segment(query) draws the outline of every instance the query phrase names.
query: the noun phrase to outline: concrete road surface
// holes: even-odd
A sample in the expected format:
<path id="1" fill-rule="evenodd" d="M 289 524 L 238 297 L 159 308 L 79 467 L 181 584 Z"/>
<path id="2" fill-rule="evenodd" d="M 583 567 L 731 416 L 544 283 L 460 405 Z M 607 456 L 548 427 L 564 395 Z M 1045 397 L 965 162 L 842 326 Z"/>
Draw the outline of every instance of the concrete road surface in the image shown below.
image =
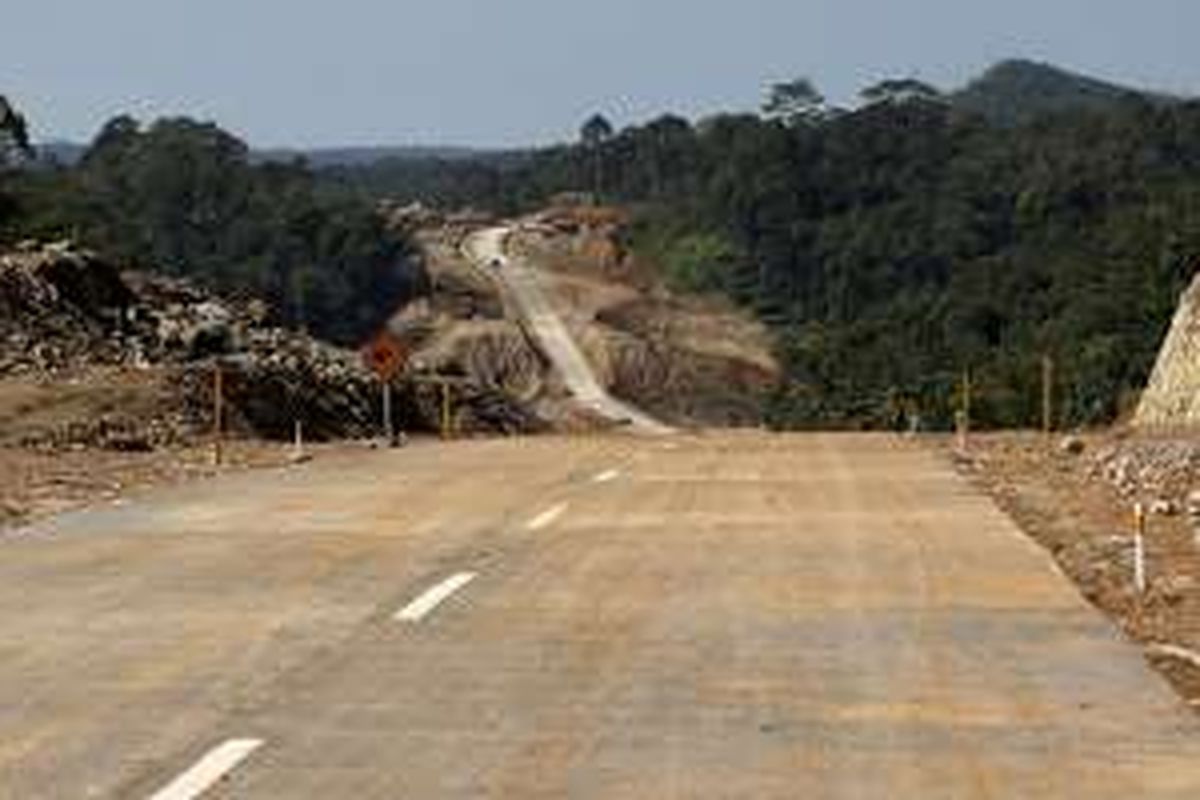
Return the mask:
<path id="1" fill-rule="evenodd" d="M 0 542 L 0 796 L 7 798 L 355 798 L 915 798 L 1200 798 L 1200 724 L 1012 523 L 929 452 L 887 437 L 712 434 L 706 437 L 533 439 L 437 445 L 325 459 L 290 471 L 255 473 L 148 495 L 126 507 L 77 515 Z"/>
<path id="2" fill-rule="evenodd" d="M 508 257 L 503 245 L 510 232 L 510 227 L 497 227 L 480 231 L 468 240 L 464 249 L 480 268 L 489 271 L 506 290 L 529 329 L 575 399 L 600 416 L 628 426 L 635 432 L 659 434 L 670 432 L 668 428 L 640 410 L 614 397 L 602 386 L 567 328 L 555 311 L 542 288 L 537 270 L 522 260 Z M 498 269 L 494 267 L 495 262 L 503 265 Z"/>

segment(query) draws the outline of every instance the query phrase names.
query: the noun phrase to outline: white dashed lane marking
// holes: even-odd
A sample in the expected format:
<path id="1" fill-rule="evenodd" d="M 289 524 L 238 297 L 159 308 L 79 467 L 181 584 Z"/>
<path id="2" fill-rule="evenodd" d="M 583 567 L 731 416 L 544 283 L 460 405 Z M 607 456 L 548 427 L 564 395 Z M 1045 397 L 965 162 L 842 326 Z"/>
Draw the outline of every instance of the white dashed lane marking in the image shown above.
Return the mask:
<path id="1" fill-rule="evenodd" d="M 569 504 L 563 502 L 549 509 L 530 520 L 526 528 L 531 531 L 537 531 L 549 526 L 565 513 Z"/>
<path id="2" fill-rule="evenodd" d="M 393 620 L 404 622 L 418 622 L 430 613 L 456 592 L 465 586 L 477 577 L 475 573 L 457 573 L 429 589 L 394 615 Z"/>
<path id="3" fill-rule="evenodd" d="M 186 772 L 154 794 L 149 800 L 192 800 L 199 797 L 218 782 L 264 743 L 261 739 L 231 739 L 211 750 L 199 761 Z"/>

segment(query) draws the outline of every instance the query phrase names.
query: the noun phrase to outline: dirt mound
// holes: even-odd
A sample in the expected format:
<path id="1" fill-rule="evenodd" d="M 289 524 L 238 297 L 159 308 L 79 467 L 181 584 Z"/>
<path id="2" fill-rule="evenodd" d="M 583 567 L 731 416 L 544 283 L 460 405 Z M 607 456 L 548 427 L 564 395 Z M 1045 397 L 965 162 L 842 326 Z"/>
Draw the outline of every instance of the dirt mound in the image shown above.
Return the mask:
<path id="1" fill-rule="evenodd" d="M 1180 514 L 1189 504 L 1190 499 L 1200 488 L 1200 442 L 1185 437 L 1147 436 L 1132 436 L 1111 441 L 1084 456 L 1088 477 L 1104 481 L 1129 504 L 1142 503 L 1147 510 L 1164 515 Z"/>
<path id="2" fill-rule="evenodd" d="M 43 399 L 62 412 L 49 421 L 28 413 L 3 420 L 0 441 L 57 448 L 77 446 L 152 448 L 190 440 L 211 430 L 214 368 L 219 364 L 224 378 L 229 427 L 234 434 L 289 440 L 298 421 L 309 438 L 320 440 L 369 437 L 380 433 L 381 393 L 376 377 L 364 367 L 360 353 L 335 347 L 300 332 L 267 325 L 268 308 L 258 300 L 236 301 L 219 297 L 187 281 L 148 273 L 123 273 L 91 252 L 60 244 L 27 246 L 0 259 L 0 383 L 16 381 L 11 393 L 22 394 L 27 383 L 42 384 Z M 428 299 L 397 319 L 402 335 L 411 344 L 422 377 L 453 380 L 457 427 L 463 433 L 536 430 L 544 427 L 527 405 L 540 390 L 541 365 L 516 326 L 504 322 L 503 303 L 471 269 L 443 270 Z M 430 403 L 420 381 L 402 381 L 396 385 L 397 424 L 410 431 L 438 431 L 442 416 L 441 402 Z M 123 407 L 108 402 L 114 392 L 132 393 L 139 399 Z M 114 386 L 113 370 L 124 370 Z"/>
<path id="3" fill-rule="evenodd" d="M 134 310 L 138 302 L 115 268 L 90 253 L 76 250 L 65 242 L 42 246 L 28 244 L 11 253 L 0 254 L 0 377 L 22 373 L 45 373 L 76 362 L 117 363 L 126 358 L 127 344 L 123 337 L 138 327 L 139 320 Z"/>
<path id="4" fill-rule="evenodd" d="M 316 438 L 362 437 L 374 429 L 376 393 L 372 378 L 353 353 L 316 341 L 306 335 L 264 325 L 267 309 L 260 303 L 231 303 L 182 280 L 144 274 L 123 274 L 93 253 L 59 243 L 41 246 L 29 245 L 0 259 L 0 394 L 39 397 L 38 403 L 11 401 L 0 439 L 25 446 L 60 448 L 83 445 L 123 449 L 148 449 L 189 440 L 211 428 L 213 370 L 218 362 L 227 377 L 233 431 L 272 437 L 291 436 L 294 419 L 302 419 Z M 58 410 L 41 424 L 45 409 Z"/>

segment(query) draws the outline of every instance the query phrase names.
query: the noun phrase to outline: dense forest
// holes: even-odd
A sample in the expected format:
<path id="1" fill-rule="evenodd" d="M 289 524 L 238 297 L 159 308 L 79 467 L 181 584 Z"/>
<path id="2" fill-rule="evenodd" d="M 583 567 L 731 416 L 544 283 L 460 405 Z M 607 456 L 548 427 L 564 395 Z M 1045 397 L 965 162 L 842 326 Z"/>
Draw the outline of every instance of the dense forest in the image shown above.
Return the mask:
<path id="1" fill-rule="evenodd" d="M 64 166 L 35 161 L 23 135 L 21 146 L 9 135 L 0 167 L 0 243 L 30 238 L 51 239 L 69 237 L 126 266 L 191 278 L 219 292 L 265 297 L 278 321 L 304 328 L 333 341 L 354 346 L 374 331 L 414 289 L 420 274 L 409 242 L 386 229 L 370 201 L 327 190 L 303 162 L 253 164 L 247 145 L 214 125 L 185 119 L 164 119 L 145 127 L 127 116 L 110 120 L 75 164 Z M 8 112 L 25 124 L 14 109 Z"/>
<path id="2" fill-rule="evenodd" d="M 638 211 L 631 244 L 682 290 L 723 293 L 752 309 L 773 329 L 787 377 L 773 401 L 772 418 L 779 426 L 896 426 L 907 411 L 943 427 L 952 419 L 962 372 L 971 371 L 977 420 L 993 426 L 1027 426 L 1039 419 L 1040 364 L 1047 354 L 1057 363 L 1057 417 L 1061 425 L 1105 423 L 1127 410 L 1145 380 L 1176 300 L 1200 253 L 1200 104 L 1129 91 L 1081 78 L 1073 95 L 1068 72 L 1020 63 L 1003 65 L 960 93 L 946 94 L 915 80 L 892 80 L 867 88 L 855 110 L 830 108 L 807 80 L 775 86 L 761 114 L 719 115 L 694 123 L 670 115 L 616 132 L 599 117 L 586 124 L 578 144 L 539 151 L 525 159 L 458 161 L 408 167 L 392 161 L 365 172 L 343 169 L 329 176 L 340 183 L 397 195 L 419 185 L 422 197 L 511 211 L 535 207 L 560 190 L 585 188 Z M 1011 107 L 1029 99 L 1030 114 Z"/>
<path id="3" fill-rule="evenodd" d="M 385 230 L 373 209 L 377 199 L 419 200 L 447 207 L 470 205 L 508 213 L 535 209 L 562 190 L 584 190 L 635 211 L 629 245 L 679 290 L 730 296 L 770 325 L 786 377 L 771 401 L 770 416 L 779 427 L 889 427 L 913 414 L 938 427 L 951 423 L 963 373 L 971 373 L 976 421 L 993 426 L 1028 426 L 1039 418 L 1041 359 L 1050 355 L 1056 364 L 1056 414 L 1061 425 L 1106 423 L 1128 410 L 1145 380 L 1176 300 L 1200 256 L 1200 103 L 1127 89 L 1036 64 L 1010 61 L 952 94 L 908 78 L 868 86 L 855 108 L 832 108 L 805 79 L 772 86 L 760 113 L 720 114 L 695 122 L 669 115 L 617 131 L 599 114 L 586 121 L 578 143 L 525 152 L 479 154 L 454 151 L 311 169 L 302 162 L 265 163 L 216 126 L 175 118 L 144 127 L 125 117 L 108 123 L 74 166 L 28 166 L 24 120 L 5 104 L 6 133 L 0 135 L 0 240 L 69 235 L 126 263 L 189 276 L 226 291 L 247 290 L 267 297 L 282 319 L 343 343 L 355 342 L 411 291 L 417 275 L 408 243 Z"/>

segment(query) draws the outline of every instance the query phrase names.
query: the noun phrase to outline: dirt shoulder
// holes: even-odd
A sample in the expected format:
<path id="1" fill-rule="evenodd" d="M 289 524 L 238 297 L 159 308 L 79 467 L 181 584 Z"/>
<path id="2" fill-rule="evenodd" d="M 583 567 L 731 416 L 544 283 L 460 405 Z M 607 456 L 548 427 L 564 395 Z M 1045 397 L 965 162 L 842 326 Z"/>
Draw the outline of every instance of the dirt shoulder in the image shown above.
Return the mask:
<path id="1" fill-rule="evenodd" d="M 221 467 L 215 466 L 211 446 L 193 446 L 134 453 L 84 449 L 70 451 L 44 452 L 19 447 L 0 447 L 0 530 L 18 528 L 61 513 L 109 503 L 118 503 L 141 490 L 203 479 L 224 473 L 257 468 L 280 467 L 293 463 L 291 450 L 279 444 L 244 441 L 226 443 Z"/>
<path id="2" fill-rule="evenodd" d="M 1195 467 L 1200 467 L 1200 442 L 1130 437 L 1105 433 L 1062 439 L 1033 434 L 998 434 L 973 437 L 967 457 L 955 453 L 947 441 L 938 445 L 947 458 L 953 458 L 958 469 L 995 499 L 1029 536 L 1046 548 L 1087 599 L 1113 619 L 1127 636 L 1145 649 L 1148 662 L 1161 672 L 1191 706 L 1200 709 L 1200 655 L 1200 611 L 1200 547 L 1190 520 L 1182 512 Z M 1134 588 L 1133 504 L 1139 502 L 1154 512 L 1148 517 L 1146 547 L 1147 591 L 1140 595 Z"/>
<path id="3" fill-rule="evenodd" d="M 199 428 L 189 406 L 209 399 L 189 393 L 178 369 L 99 366 L 75 369 L 53 377 L 13 376 L 0 379 L 0 529 L 18 527 L 64 512 L 122 500 L 143 489 L 203 479 L 226 472 L 291 464 L 297 459 L 290 443 L 234 434 L 223 444 L 221 466 L 215 465 L 209 428 Z M 363 447 L 362 443 L 334 443 L 305 446 L 309 455 Z"/>

